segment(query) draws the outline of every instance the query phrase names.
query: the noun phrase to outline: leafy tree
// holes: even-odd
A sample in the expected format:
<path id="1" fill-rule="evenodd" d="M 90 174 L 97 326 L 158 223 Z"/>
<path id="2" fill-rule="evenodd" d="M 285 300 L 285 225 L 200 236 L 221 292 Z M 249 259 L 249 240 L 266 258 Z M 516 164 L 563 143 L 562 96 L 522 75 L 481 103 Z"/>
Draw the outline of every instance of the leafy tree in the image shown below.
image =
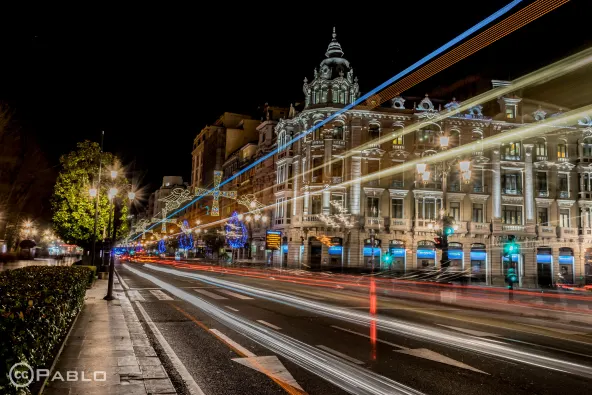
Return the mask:
<path id="1" fill-rule="evenodd" d="M 225 239 L 214 231 L 215 232 L 210 232 L 202 234 L 202 238 L 206 246 L 211 250 L 214 257 L 219 258 L 219 251 L 225 244 Z"/>
<path id="2" fill-rule="evenodd" d="M 101 184 L 98 190 L 99 201 L 98 208 L 97 232 L 94 236 L 99 240 L 106 236 L 109 217 L 110 203 L 108 197 L 109 188 L 116 187 L 122 200 L 121 221 L 116 238 L 122 237 L 127 231 L 127 215 L 126 192 L 129 188 L 129 183 L 124 177 L 120 176 L 113 181 L 110 177 L 109 169 L 119 167 L 119 160 L 109 152 L 101 152 L 99 143 L 88 141 L 78 143 L 76 149 L 60 158 L 61 169 L 56 182 L 52 199 L 53 220 L 54 230 L 63 240 L 88 248 L 92 242 L 93 238 L 95 211 L 95 200 L 89 196 L 90 187 L 97 187 L 99 170 L 99 159 L 102 158 L 102 165 Z"/>

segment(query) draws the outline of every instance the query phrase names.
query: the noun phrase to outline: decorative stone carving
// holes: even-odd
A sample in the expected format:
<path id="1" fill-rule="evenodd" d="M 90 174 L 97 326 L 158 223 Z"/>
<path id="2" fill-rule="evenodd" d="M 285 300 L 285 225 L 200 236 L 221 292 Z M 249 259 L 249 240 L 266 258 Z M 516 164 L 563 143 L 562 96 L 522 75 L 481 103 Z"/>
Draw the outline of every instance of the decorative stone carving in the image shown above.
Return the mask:
<path id="1" fill-rule="evenodd" d="M 547 113 L 543 110 L 542 109 L 540 105 L 537 110 L 534 113 L 533 111 L 533 116 L 536 121 L 541 121 L 545 119 Z"/>
<path id="2" fill-rule="evenodd" d="M 398 109 L 405 109 L 404 105 L 405 99 L 400 96 L 398 96 L 392 99 L 392 107 Z"/>
<path id="3" fill-rule="evenodd" d="M 456 99 L 457 98 L 453 97 L 451 102 L 448 103 L 444 106 L 447 111 L 449 112 L 453 110 L 455 110 L 460 107 L 460 103 L 456 101 Z"/>
<path id="4" fill-rule="evenodd" d="M 483 106 L 481 105 L 477 105 L 470 108 L 469 108 L 467 116 L 470 118 L 482 118 L 483 116 L 482 112 Z"/>
<path id="5" fill-rule="evenodd" d="M 424 99 L 421 100 L 419 104 L 416 108 L 416 110 L 421 111 L 435 111 L 434 106 L 430 99 L 429 98 L 428 94 L 426 94 Z"/>

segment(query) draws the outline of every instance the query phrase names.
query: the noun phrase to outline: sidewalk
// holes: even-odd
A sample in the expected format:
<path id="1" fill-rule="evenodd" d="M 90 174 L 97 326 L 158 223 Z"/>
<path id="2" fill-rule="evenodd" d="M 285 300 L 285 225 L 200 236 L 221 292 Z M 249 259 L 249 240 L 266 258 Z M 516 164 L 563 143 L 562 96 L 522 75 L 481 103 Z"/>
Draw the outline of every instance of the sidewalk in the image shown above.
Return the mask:
<path id="1" fill-rule="evenodd" d="M 118 299 L 110 302 L 102 300 L 107 292 L 108 280 L 97 280 L 93 288 L 87 291 L 84 308 L 78 317 L 55 367 L 52 372 L 43 392 L 44 395 L 124 395 L 177 394 L 133 309 L 116 278 L 114 289 Z M 79 380 L 66 381 L 67 373 L 75 371 Z M 52 380 L 58 371 L 65 380 Z M 83 374 L 86 381 L 80 380 Z"/>

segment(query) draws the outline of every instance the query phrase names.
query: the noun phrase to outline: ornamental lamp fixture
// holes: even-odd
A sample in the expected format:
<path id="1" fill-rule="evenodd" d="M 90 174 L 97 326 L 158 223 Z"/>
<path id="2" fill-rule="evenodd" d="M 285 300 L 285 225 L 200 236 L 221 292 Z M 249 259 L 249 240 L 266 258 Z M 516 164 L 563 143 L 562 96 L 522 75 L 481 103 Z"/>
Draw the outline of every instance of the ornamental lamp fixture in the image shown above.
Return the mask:
<path id="1" fill-rule="evenodd" d="M 131 202 L 132 201 L 134 200 L 136 196 L 135 192 L 131 191 L 128 194 L 128 198 Z"/>
<path id="2" fill-rule="evenodd" d="M 442 136 L 438 139 L 440 140 L 440 145 L 442 149 L 447 149 L 449 144 L 449 137 L 447 136 Z"/>
<path id="3" fill-rule="evenodd" d="M 98 192 L 97 188 L 92 187 L 92 188 L 89 189 L 89 194 L 91 198 L 95 198 L 96 197 Z"/>
<path id="4" fill-rule="evenodd" d="M 423 163 L 421 163 L 416 165 L 417 171 L 418 174 L 423 175 L 421 174 L 425 173 L 427 166 L 427 164 Z"/>
<path id="5" fill-rule="evenodd" d="M 111 178 L 113 181 L 116 177 L 117 179 L 118 174 L 118 171 L 116 170 L 111 170 L 110 174 L 111 176 Z"/>

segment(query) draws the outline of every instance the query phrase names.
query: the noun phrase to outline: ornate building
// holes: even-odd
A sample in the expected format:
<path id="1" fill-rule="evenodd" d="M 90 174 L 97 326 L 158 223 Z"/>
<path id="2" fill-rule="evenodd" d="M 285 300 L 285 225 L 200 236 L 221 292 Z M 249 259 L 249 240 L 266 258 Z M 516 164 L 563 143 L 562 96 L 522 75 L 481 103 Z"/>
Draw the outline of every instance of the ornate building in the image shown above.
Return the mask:
<path id="1" fill-rule="evenodd" d="M 443 208 L 456 222 L 454 235 L 450 237 L 449 257 L 453 266 L 471 272 L 475 282 L 502 285 L 508 266 L 516 267 L 522 287 L 545 287 L 558 281 L 569 283 L 591 282 L 592 238 L 592 121 L 586 120 L 553 133 L 526 140 L 520 138 L 488 151 L 481 149 L 480 140 L 562 113 L 560 109 L 543 108 L 513 94 L 500 97 L 488 117 L 481 105 L 438 122 L 431 121 L 438 112 L 457 108 L 461 104 L 453 99 L 443 107 L 427 96 L 413 103 L 402 97 L 393 98 L 389 107 L 350 110 L 293 143 L 289 142 L 359 97 L 358 81 L 334 34 L 324 59 L 311 82 L 304 80 L 305 108 L 301 112 L 278 122 L 275 128 L 279 150 L 275 160 L 275 172 L 273 229 L 282 230 L 284 245 L 277 258 L 286 266 L 307 268 L 355 268 L 384 265 L 381 257 L 388 251 L 394 259 L 387 267 L 399 273 L 440 266 L 440 251 L 435 248 L 434 238 L 440 212 Z M 471 144 L 467 154 L 444 163 L 421 163 L 421 158 L 465 144 Z M 398 172 L 366 182 L 363 176 L 420 159 L 417 171 Z M 510 234 L 520 242 L 520 251 L 509 258 L 502 257 L 502 247 Z M 371 142 L 389 136 L 411 124 L 422 125 L 416 131 L 380 144 Z M 507 81 L 493 81 L 493 86 L 509 86 Z M 363 150 L 356 148 L 367 143 Z"/>

